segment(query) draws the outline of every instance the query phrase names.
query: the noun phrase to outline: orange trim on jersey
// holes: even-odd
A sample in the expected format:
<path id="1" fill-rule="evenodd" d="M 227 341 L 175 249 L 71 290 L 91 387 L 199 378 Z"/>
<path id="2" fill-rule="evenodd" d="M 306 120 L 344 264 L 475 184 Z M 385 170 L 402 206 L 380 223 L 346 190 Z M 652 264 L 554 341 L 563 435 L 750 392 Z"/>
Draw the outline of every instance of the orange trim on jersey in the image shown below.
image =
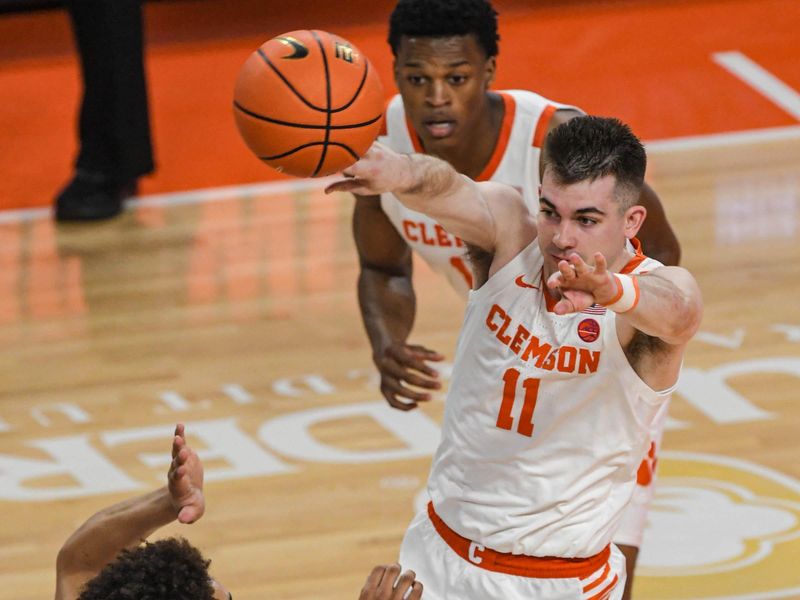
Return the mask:
<path id="1" fill-rule="evenodd" d="M 601 575 L 601 576 L 591 583 L 583 587 L 582 591 L 585 593 L 590 591 L 596 587 L 602 584 L 605 579 L 610 571 L 610 566 L 607 562 Z"/>
<path id="2" fill-rule="evenodd" d="M 475 179 L 477 181 L 487 181 L 491 179 L 500 163 L 506 151 L 510 137 L 515 115 L 516 103 L 513 97 L 509 94 L 503 92 L 499 92 L 504 104 L 504 116 L 500 132 L 491 157 L 489 161 L 482 171 Z"/>
<path id="3" fill-rule="evenodd" d="M 405 117 L 407 130 L 413 146 L 414 152 L 419 153 L 425 153 L 421 140 L 418 135 L 411 122 L 407 115 Z"/>
<path id="4" fill-rule="evenodd" d="M 618 575 L 615 575 L 611 583 L 602 590 L 597 594 L 586 600 L 599 600 L 604 599 L 608 597 L 608 593 L 614 588 L 618 581 Z"/>
<path id="5" fill-rule="evenodd" d="M 532 141 L 532 146 L 534 147 L 541 148 L 543 144 L 548 131 L 551 120 L 558 107 L 554 105 L 550 104 L 542 112 L 537 123 Z"/>
<path id="6" fill-rule="evenodd" d="M 454 256 L 450 258 L 450 263 L 455 269 L 461 273 L 469 287 L 471 290 L 473 287 L 473 278 L 471 270 L 467 266 L 461 256 Z"/>
<path id="7" fill-rule="evenodd" d="M 635 255 L 625 266 L 620 272 L 622 274 L 629 274 L 633 272 L 635 268 L 639 266 L 647 257 L 643 254 L 641 242 L 635 237 L 630 240 L 635 250 Z"/>
<path id="8" fill-rule="evenodd" d="M 451 530 L 436 513 L 431 502 L 428 502 L 428 514 L 435 529 L 452 550 L 469 563 L 486 570 L 524 577 L 541 578 L 587 578 L 600 569 L 610 556 L 610 546 L 606 546 L 602 551 L 592 557 L 578 558 L 538 557 L 499 552 L 483 547 Z"/>
<path id="9" fill-rule="evenodd" d="M 503 101 L 504 109 L 504 114 L 499 135 L 492 154 L 489 161 L 481 172 L 475 179 L 477 181 L 485 181 L 490 180 L 500 163 L 507 149 L 514 120 L 516 109 L 516 102 L 512 95 L 505 92 L 497 92 Z M 415 152 L 420 153 L 425 153 L 421 140 L 406 114 L 406 126 Z"/>

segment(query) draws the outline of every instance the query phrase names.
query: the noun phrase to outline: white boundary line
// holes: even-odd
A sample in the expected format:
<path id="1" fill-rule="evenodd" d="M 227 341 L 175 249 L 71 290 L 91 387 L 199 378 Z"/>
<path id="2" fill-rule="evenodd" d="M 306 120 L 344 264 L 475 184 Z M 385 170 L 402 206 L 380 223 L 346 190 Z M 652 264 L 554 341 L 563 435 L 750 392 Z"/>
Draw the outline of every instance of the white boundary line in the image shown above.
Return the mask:
<path id="1" fill-rule="evenodd" d="M 742 53 L 737 51 L 712 53 L 712 58 L 717 64 L 767 98 L 800 121 L 800 94 L 784 82 Z"/>
<path id="2" fill-rule="evenodd" d="M 316 179 L 306 179 L 238 185 L 179 192 L 139 196 L 134 200 L 127 200 L 125 208 L 156 206 L 160 207 L 239 199 L 245 196 L 266 196 L 291 192 L 311 191 L 321 189 L 336 178 L 334 176 Z M 731 132 L 656 140 L 645 142 L 646 148 L 651 155 L 664 154 L 675 152 L 788 140 L 800 140 L 800 125 Z M 51 218 L 53 210 L 49 207 L 0 211 L 0 225 L 46 218 Z"/>

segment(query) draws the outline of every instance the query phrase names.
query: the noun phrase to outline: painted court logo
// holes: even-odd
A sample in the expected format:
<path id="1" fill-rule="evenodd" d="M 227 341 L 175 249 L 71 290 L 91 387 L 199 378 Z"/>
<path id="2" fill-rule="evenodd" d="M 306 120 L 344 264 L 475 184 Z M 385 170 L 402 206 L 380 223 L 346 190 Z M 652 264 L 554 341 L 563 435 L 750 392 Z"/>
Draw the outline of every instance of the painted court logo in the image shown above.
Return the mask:
<path id="1" fill-rule="evenodd" d="M 759 465 L 728 457 L 684 452 L 664 452 L 659 463 L 655 497 L 648 516 L 647 530 L 637 566 L 636 590 L 639 597 L 657 600 L 758 600 L 772 598 L 800 598 L 800 577 L 797 573 L 797 558 L 800 554 L 800 482 Z"/>
<path id="2" fill-rule="evenodd" d="M 600 332 L 600 325 L 595 319 L 587 318 L 580 322 L 577 327 L 577 332 L 581 340 L 585 342 L 593 342 L 598 339 Z"/>

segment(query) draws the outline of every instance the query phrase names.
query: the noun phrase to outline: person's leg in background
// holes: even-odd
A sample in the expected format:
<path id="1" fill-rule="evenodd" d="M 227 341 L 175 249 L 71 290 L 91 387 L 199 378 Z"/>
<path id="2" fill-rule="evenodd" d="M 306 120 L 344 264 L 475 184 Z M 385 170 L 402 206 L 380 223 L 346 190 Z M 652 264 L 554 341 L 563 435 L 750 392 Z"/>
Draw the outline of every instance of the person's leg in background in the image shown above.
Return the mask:
<path id="1" fill-rule="evenodd" d="M 56 198 L 56 219 L 61 221 L 105 219 L 120 214 L 125 197 L 135 193 L 138 177 L 154 171 L 144 67 L 141 0 L 68 0 L 66 4 L 70 14 L 79 52 L 84 88 L 79 117 L 80 150 L 76 162 L 74 177 Z"/>

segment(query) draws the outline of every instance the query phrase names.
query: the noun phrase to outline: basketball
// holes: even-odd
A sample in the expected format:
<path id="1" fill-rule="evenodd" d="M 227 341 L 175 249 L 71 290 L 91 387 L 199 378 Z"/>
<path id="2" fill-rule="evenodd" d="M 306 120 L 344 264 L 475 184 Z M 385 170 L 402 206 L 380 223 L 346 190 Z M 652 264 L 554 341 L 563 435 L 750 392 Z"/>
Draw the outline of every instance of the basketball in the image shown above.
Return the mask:
<path id="1" fill-rule="evenodd" d="M 262 161 L 281 172 L 300 177 L 320 177 L 340 171 L 353 164 L 368 149 L 379 133 L 384 105 L 383 90 L 378 75 L 365 56 L 350 42 L 331 33 L 314 30 L 302 30 L 287 33 L 268 40 L 247 59 L 239 72 L 234 91 L 234 114 L 239 132 L 249 148 Z"/>

